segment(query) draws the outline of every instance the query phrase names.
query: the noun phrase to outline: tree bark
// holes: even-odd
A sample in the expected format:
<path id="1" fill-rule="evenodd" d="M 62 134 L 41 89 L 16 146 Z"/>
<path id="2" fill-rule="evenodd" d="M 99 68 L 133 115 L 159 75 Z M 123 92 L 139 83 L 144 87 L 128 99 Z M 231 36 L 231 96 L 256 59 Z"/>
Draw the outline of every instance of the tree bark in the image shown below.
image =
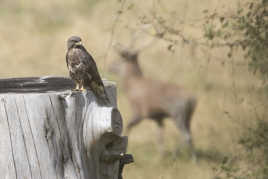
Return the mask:
<path id="1" fill-rule="evenodd" d="M 118 179 L 119 175 L 119 161 L 124 156 L 127 146 L 127 137 L 121 136 L 122 128 L 122 118 L 116 106 L 116 90 L 115 85 L 110 82 L 105 81 L 105 87 L 112 104 L 109 106 L 100 106 L 96 101 L 95 97 L 92 92 L 88 90 L 83 92 L 71 91 L 74 85 L 70 79 L 58 77 L 44 77 L 42 78 L 24 78 L 4 79 L 0 80 L 0 168 L 1 178 L 20 179 L 28 178 L 37 179 L 59 179 L 63 178 L 74 179 Z"/>

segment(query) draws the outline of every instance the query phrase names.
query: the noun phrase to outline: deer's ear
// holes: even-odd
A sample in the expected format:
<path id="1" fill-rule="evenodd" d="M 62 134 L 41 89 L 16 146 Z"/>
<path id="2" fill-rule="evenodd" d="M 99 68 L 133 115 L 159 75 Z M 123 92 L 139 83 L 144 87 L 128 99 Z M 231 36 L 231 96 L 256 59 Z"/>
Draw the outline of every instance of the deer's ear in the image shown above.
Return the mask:
<path id="1" fill-rule="evenodd" d="M 125 60 L 131 60 L 133 59 L 133 55 L 134 57 L 138 52 L 140 50 L 134 50 L 126 47 L 119 43 L 115 44 L 113 46 L 116 52 Z"/>
<path id="2" fill-rule="evenodd" d="M 116 43 L 112 45 L 116 52 L 120 53 L 121 54 L 127 51 L 127 48 L 123 46 L 123 45 L 119 43 Z"/>
<path id="3" fill-rule="evenodd" d="M 108 68 L 108 72 L 112 73 L 113 74 L 119 74 L 120 72 L 120 70 L 121 66 L 120 68 L 121 63 L 120 65 L 120 60 L 115 60 L 117 61 L 113 61 L 113 62 L 109 64 Z"/>
<path id="4" fill-rule="evenodd" d="M 136 55 L 140 53 L 141 50 L 139 49 L 134 49 L 136 50 L 132 50 L 132 55 Z"/>

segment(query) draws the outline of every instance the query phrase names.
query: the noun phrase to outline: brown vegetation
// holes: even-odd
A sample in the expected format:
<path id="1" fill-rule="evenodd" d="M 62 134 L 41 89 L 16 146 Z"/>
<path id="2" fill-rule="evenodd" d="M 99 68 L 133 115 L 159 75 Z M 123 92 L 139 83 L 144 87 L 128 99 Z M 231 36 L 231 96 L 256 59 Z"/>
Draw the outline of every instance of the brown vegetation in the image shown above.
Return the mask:
<path id="1" fill-rule="evenodd" d="M 227 57 L 228 49 L 222 48 L 211 49 L 204 46 L 183 41 L 179 36 L 175 36 L 176 44 L 163 40 L 157 41 L 153 47 L 140 54 L 140 63 L 144 72 L 144 76 L 183 85 L 185 89 L 197 95 L 198 105 L 191 127 L 192 135 L 200 161 L 197 165 L 181 158 L 174 159 L 173 155 L 167 155 L 165 159 L 160 158 L 157 146 L 153 139 L 158 129 L 151 120 L 146 120 L 133 131 L 129 139 L 129 153 L 134 154 L 135 163 L 125 167 L 124 176 L 129 179 L 142 179 L 146 178 L 165 179 L 183 178 L 188 179 L 196 179 L 213 178 L 216 174 L 214 168 L 219 168 L 225 156 L 232 158 L 237 153 L 241 154 L 235 166 L 240 166 L 246 171 L 250 171 L 258 166 L 259 162 L 253 163 L 248 162 L 248 156 L 244 155 L 246 151 L 238 143 L 246 126 L 256 127 L 256 117 L 265 118 L 266 114 L 267 104 L 262 81 L 248 71 L 248 63 L 244 60 L 242 52 L 238 51 L 231 58 Z M 238 5 L 239 0 L 228 0 L 224 1 L 206 0 L 199 1 L 193 0 L 174 0 L 166 1 L 160 0 L 138 1 L 126 1 L 122 10 L 121 6 L 122 2 L 117 0 L 105 1 L 89 1 L 83 0 L 78 2 L 73 0 L 45 1 L 26 0 L 19 3 L 6 0 L 1 2 L 0 23 L 0 39 L 1 43 L 0 58 L 0 77 L 38 76 L 47 75 L 59 75 L 68 76 L 68 71 L 65 64 L 66 40 L 71 35 L 80 35 L 84 40 L 85 46 L 94 57 L 103 77 L 117 81 L 117 77 L 110 74 L 106 71 L 109 62 L 116 58 L 109 43 L 115 40 L 125 45 L 133 30 L 140 29 L 140 23 L 144 16 L 148 17 L 153 8 L 173 27 L 178 29 L 189 39 L 203 39 L 203 10 L 215 10 L 227 14 Z M 172 153 L 175 147 L 181 139 L 176 128 L 170 120 L 166 120 L 165 148 Z M 125 125 L 129 121 L 132 111 L 128 101 L 119 84 L 118 85 L 119 108 L 123 116 Z M 143 40 L 147 40 L 154 31 L 150 26 L 145 31 Z M 170 34 L 166 38 L 174 39 L 174 35 Z M 254 156 L 263 156 L 258 151 Z"/>
<path id="2" fill-rule="evenodd" d="M 124 47 L 120 44 L 116 44 L 115 49 L 122 59 L 111 65 L 111 70 L 120 75 L 121 80 L 120 82 L 131 106 L 132 112 L 131 120 L 127 124 L 126 132 L 128 135 L 131 129 L 145 119 L 151 119 L 156 122 L 159 127 L 159 137 L 158 144 L 162 155 L 164 151 L 163 147 L 164 143 L 163 132 L 164 122 L 163 120 L 170 117 L 174 122 L 175 125 L 180 131 L 187 148 L 193 151 L 192 138 L 190 130 L 192 117 L 196 106 L 196 100 L 194 96 L 187 94 L 187 92 L 177 85 L 170 83 L 154 80 L 144 77 L 139 62 L 138 58 L 140 51 Z"/>

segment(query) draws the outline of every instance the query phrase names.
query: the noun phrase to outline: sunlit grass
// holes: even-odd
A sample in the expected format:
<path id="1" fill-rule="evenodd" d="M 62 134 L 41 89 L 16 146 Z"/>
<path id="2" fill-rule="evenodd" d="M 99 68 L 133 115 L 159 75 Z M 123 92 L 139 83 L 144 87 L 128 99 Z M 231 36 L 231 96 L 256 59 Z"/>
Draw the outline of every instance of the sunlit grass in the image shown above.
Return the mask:
<path id="1" fill-rule="evenodd" d="M 166 122 L 165 139 L 166 157 L 161 157 L 158 151 L 157 134 L 157 126 L 152 120 L 146 120 L 133 130 L 129 139 L 129 152 L 135 156 L 135 163 L 125 167 L 124 176 L 128 179 L 173 179 L 177 178 L 190 179 L 202 179 L 213 178 L 214 174 L 213 167 L 218 166 L 225 156 L 231 156 L 238 151 L 237 142 L 241 136 L 245 124 L 252 124 L 256 116 L 251 106 L 257 106 L 257 111 L 261 113 L 266 108 L 261 105 L 264 99 L 258 90 L 262 83 L 248 71 L 247 65 L 239 55 L 231 59 L 227 59 L 226 49 L 221 49 L 205 53 L 200 49 L 194 50 L 191 45 L 179 44 L 174 54 L 167 51 L 168 42 L 158 41 L 151 47 L 141 53 L 140 60 L 142 67 L 146 76 L 179 84 L 198 97 L 198 106 L 193 118 L 192 129 L 194 142 L 200 162 L 196 163 L 179 156 L 175 156 L 175 147 L 180 147 L 180 138 L 179 133 L 169 118 Z M 131 118 L 131 109 L 123 91 L 120 86 L 120 81 L 116 76 L 108 74 L 107 69 L 109 63 L 117 58 L 112 49 L 107 46 L 111 38 L 111 28 L 115 19 L 116 13 L 120 6 L 119 1 L 115 0 L 109 1 L 77 1 L 71 0 L 49 1 L 38 1 L 26 0 L 19 3 L 11 1 L 2 1 L 0 15 L 0 39 L 1 43 L 0 56 L 0 78 L 12 77 L 54 75 L 67 76 L 68 72 L 65 63 L 66 39 L 73 34 L 79 35 L 84 39 L 84 44 L 94 56 L 101 72 L 105 78 L 110 78 L 116 80 L 119 87 L 118 92 L 119 108 L 124 119 L 124 127 Z M 218 1 L 206 0 L 201 2 L 184 0 L 180 1 L 171 0 L 169 4 L 161 1 L 164 5 L 160 12 L 171 9 L 176 12 L 176 17 L 187 20 L 200 18 L 204 9 L 210 9 L 219 8 L 221 4 L 225 3 L 225 7 L 229 9 L 233 1 Z M 136 0 L 134 8 L 123 13 L 115 30 L 114 41 L 129 42 L 131 37 L 127 26 L 136 27 L 138 15 L 146 14 L 152 5 L 152 1 L 140 3 Z M 192 29 L 188 27 L 183 31 L 197 37 L 202 36 L 201 29 Z M 107 59 L 104 58 L 108 49 Z M 127 5 L 133 3 L 128 0 Z"/>

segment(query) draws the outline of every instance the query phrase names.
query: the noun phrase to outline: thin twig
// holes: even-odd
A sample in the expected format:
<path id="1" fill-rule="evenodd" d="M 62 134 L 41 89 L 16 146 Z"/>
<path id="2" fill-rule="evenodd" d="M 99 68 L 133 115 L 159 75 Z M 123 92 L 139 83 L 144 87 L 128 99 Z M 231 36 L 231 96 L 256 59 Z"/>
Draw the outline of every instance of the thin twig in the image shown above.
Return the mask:
<path id="1" fill-rule="evenodd" d="M 105 69 L 106 65 L 107 58 L 109 54 L 113 43 L 115 31 L 118 23 L 119 21 L 119 19 L 122 14 L 124 6 L 127 0 L 122 0 L 120 8 L 117 12 L 117 14 L 115 18 L 114 22 L 112 26 L 111 33 L 111 35 L 108 45 L 106 52 L 104 56 L 104 67 Z"/>

